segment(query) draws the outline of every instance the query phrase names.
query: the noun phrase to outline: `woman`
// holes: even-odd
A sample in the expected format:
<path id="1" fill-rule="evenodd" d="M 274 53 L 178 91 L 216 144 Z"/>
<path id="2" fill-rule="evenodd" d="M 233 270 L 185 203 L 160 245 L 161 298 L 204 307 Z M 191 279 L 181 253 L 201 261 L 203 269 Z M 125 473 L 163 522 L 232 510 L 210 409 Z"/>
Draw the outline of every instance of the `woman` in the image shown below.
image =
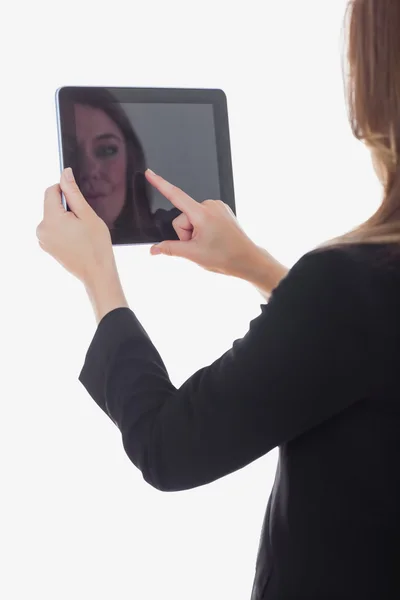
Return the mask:
<path id="1" fill-rule="evenodd" d="M 108 91 L 101 88 L 76 88 L 66 107 L 63 121 L 67 130 L 64 137 L 69 141 L 66 148 L 66 162 L 73 167 L 77 182 L 86 199 L 95 211 L 106 223 L 110 229 L 113 243 L 117 244 L 134 242 L 146 236 L 149 242 L 164 239 L 178 239 L 172 225 L 172 220 L 180 213 L 175 209 L 168 211 L 160 209 L 153 214 L 150 207 L 150 199 L 144 174 L 146 161 L 141 142 L 124 110 Z"/>
<path id="2" fill-rule="evenodd" d="M 157 252 L 185 257 L 210 270 L 243 278 L 257 286 L 270 300 L 250 326 L 250 331 L 217 361 L 194 374 L 177 390 L 171 383 L 161 357 L 126 302 L 117 273 L 107 227 L 94 214 L 67 172 L 62 175 L 61 186 L 74 212 L 64 214 L 58 185 L 48 190 L 45 197 L 45 217 L 38 229 L 40 244 L 85 284 L 99 323 L 79 379 L 120 430 L 127 455 L 141 471 L 145 480 L 160 491 L 183 490 L 206 484 L 247 465 L 276 447 L 280 450 L 278 469 L 261 536 L 251 600 L 393 599 L 400 597 L 400 415 L 398 374 L 400 359 L 400 70 L 400 5 L 397 0 L 354 0 L 349 9 L 349 102 L 354 135 L 368 145 L 383 187 L 383 204 L 368 222 L 343 237 L 305 255 L 289 272 L 247 238 L 226 206 L 216 201 L 199 204 L 150 171 L 146 179 L 183 212 L 173 223 L 181 241 L 163 242 Z"/>

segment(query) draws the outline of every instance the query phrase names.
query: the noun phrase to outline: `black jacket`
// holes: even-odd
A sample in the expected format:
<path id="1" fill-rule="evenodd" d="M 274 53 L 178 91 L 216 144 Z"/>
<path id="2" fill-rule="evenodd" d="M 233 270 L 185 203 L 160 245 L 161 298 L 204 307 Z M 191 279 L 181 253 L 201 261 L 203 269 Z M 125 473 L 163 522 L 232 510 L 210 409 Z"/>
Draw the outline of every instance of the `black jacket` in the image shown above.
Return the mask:
<path id="1" fill-rule="evenodd" d="M 130 308 L 117 309 L 105 316 L 98 327 L 79 378 L 91 396 L 120 429 L 125 451 L 149 484 L 162 491 L 184 490 L 204 485 L 243 467 L 279 446 L 279 464 L 262 531 L 251 600 L 400 599 L 400 266 L 385 261 L 387 247 L 368 245 L 342 249 L 331 249 L 305 254 L 275 290 L 268 304 L 261 307 L 261 314 L 251 322 L 250 331 L 218 360 L 194 374 L 177 390 L 171 382 L 161 357 Z"/>

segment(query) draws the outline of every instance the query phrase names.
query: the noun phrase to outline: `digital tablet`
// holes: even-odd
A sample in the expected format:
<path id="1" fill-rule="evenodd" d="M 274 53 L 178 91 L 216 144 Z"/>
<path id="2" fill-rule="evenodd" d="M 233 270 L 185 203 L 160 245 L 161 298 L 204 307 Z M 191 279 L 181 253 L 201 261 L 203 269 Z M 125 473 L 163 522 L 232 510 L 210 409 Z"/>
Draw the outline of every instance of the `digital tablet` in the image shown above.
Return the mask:
<path id="1" fill-rule="evenodd" d="M 147 182 L 143 172 L 149 168 L 183 190 L 199 202 L 208 199 L 223 200 L 236 215 L 226 95 L 220 89 L 123 88 L 107 87 L 63 87 L 56 91 L 56 103 L 61 169 L 72 167 L 78 184 L 87 201 L 109 227 L 113 244 L 143 244 L 178 238 L 171 222 L 181 213 Z"/>

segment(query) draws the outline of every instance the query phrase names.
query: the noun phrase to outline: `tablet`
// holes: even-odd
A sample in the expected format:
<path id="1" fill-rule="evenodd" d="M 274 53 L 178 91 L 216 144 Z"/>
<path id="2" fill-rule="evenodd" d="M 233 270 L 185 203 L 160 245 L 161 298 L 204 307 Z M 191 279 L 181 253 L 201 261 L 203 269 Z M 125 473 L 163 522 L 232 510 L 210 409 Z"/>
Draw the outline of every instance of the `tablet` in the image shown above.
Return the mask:
<path id="1" fill-rule="evenodd" d="M 99 87 L 63 87 L 56 91 L 56 102 L 61 169 L 72 167 L 78 184 L 87 201 L 109 227 L 113 244 L 143 244 L 178 238 L 171 222 L 181 213 L 148 183 L 144 175 L 145 170 L 149 168 L 186 192 L 197 201 L 222 199 L 236 215 L 226 95 L 220 89 L 131 88 Z"/>

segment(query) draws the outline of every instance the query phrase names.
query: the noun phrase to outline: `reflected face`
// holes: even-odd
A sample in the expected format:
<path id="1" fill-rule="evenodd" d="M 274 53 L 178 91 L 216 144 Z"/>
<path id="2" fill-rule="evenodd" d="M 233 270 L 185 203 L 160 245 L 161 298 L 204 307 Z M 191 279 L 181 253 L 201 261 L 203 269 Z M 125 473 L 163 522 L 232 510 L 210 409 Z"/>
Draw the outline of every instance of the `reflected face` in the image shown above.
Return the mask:
<path id="1" fill-rule="evenodd" d="M 80 104 L 75 104 L 75 121 L 77 145 L 78 145 L 79 183 L 82 192 L 88 202 L 96 212 L 111 229 L 124 205 L 126 196 L 127 157 L 126 145 L 123 134 L 116 124 L 103 110 Z"/>

